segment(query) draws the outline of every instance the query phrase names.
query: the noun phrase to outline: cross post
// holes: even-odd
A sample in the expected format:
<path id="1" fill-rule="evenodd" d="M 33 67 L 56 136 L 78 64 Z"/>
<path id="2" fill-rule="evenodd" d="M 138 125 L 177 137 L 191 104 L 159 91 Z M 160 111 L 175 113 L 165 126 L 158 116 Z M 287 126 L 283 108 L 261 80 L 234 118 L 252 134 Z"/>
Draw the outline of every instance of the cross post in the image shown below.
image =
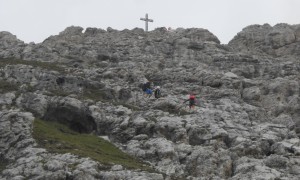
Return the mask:
<path id="1" fill-rule="evenodd" d="M 140 18 L 140 20 L 145 21 L 145 31 L 148 31 L 148 22 L 153 22 L 153 20 L 148 18 L 148 13 L 147 15 L 146 13 L 145 18 Z"/>

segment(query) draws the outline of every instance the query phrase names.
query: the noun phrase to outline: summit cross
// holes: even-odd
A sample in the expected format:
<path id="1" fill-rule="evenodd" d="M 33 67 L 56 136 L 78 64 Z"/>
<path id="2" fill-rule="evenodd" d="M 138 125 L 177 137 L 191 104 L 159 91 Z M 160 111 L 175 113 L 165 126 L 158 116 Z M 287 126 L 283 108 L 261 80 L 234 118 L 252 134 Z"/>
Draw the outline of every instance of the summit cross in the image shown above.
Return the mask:
<path id="1" fill-rule="evenodd" d="M 145 31 L 148 31 L 148 22 L 153 22 L 153 20 L 148 18 L 148 13 L 147 15 L 146 13 L 145 18 L 141 18 L 139 19 L 145 21 Z"/>

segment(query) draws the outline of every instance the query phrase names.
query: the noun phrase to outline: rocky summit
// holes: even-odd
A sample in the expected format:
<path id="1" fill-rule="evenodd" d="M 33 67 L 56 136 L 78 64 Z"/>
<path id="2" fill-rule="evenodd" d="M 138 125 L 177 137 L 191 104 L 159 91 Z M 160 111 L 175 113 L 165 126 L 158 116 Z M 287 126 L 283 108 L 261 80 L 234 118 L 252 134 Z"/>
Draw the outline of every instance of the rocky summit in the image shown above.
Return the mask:
<path id="1" fill-rule="evenodd" d="M 69 27 L 57 35 L 51 36 L 40 43 L 25 43 L 9 32 L 0 32 L 0 179 L 8 180 L 39 179 L 61 179 L 88 180 L 95 179 L 114 180 L 121 179 L 184 180 L 226 179 L 235 180 L 241 179 L 300 180 L 300 25 L 278 24 L 274 26 L 265 25 L 250 25 L 237 34 L 228 44 L 221 44 L 218 38 L 206 29 L 197 28 L 169 30 L 161 27 L 147 33 L 141 28 L 120 31 L 110 28 L 106 30 L 94 28 Z M 80 154 L 80 136 L 92 136 L 109 142 L 123 152 L 143 165 L 129 166 L 120 161 L 111 161 L 112 157 L 102 160 L 97 160 L 94 155 Z M 58 144 L 58 136 L 54 138 L 54 130 L 47 129 L 41 133 L 35 122 L 42 122 L 62 124 L 71 130 L 57 129 L 63 135 L 76 134 L 75 145 L 66 146 L 68 139 Z M 142 90 L 142 83 L 151 82 L 151 87 L 160 86 L 161 98 L 147 97 Z M 196 107 L 190 110 L 187 100 L 190 93 L 196 94 Z M 52 132 L 51 139 L 41 139 L 47 131 Z M 108 154 L 110 150 L 101 149 L 96 154 Z"/>

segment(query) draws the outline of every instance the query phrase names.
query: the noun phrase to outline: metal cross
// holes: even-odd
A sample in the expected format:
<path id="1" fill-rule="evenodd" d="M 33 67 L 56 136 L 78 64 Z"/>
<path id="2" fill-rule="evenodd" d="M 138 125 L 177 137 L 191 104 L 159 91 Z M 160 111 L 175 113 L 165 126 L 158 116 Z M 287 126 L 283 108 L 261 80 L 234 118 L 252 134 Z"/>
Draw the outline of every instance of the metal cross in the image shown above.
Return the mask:
<path id="1" fill-rule="evenodd" d="M 148 19 L 148 13 L 147 15 L 146 13 L 145 18 L 141 18 L 139 19 L 145 21 L 145 31 L 148 31 L 148 22 L 153 22 L 153 20 L 152 19 Z"/>

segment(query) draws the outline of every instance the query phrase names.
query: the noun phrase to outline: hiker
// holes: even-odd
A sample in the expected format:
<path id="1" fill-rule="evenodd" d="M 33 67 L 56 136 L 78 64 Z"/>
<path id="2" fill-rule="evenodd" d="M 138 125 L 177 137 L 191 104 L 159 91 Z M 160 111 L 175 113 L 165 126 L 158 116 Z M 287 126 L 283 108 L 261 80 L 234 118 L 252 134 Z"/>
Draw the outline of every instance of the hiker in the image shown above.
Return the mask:
<path id="1" fill-rule="evenodd" d="M 152 95 L 151 84 L 151 83 L 149 80 L 148 82 L 144 83 L 142 87 L 143 93 L 144 91 L 144 97 L 146 95 L 147 97 L 147 94 L 149 99 Z"/>
<path id="2" fill-rule="evenodd" d="M 155 90 L 154 91 L 154 95 L 156 99 L 160 98 L 161 97 L 160 86 L 156 86 Z"/>
<path id="3" fill-rule="evenodd" d="M 146 90 L 151 88 L 151 82 L 148 81 L 142 85 L 142 89 L 145 93 L 146 91 Z"/>
<path id="4" fill-rule="evenodd" d="M 196 102 L 196 97 L 194 93 L 190 93 L 189 98 L 189 99 L 184 102 L 184 103 L 188 101 L 189 101 L 189 107 L 190 109 L 194 109 Z"/>
<path id="5" fill-rule="evenodd" d="M 146 94 L 146 98 L 148 94 L 148 98 L 150 98 L 152 95 L 152 90 L 149 88 L 147 88 L 145 92 Z"/>

